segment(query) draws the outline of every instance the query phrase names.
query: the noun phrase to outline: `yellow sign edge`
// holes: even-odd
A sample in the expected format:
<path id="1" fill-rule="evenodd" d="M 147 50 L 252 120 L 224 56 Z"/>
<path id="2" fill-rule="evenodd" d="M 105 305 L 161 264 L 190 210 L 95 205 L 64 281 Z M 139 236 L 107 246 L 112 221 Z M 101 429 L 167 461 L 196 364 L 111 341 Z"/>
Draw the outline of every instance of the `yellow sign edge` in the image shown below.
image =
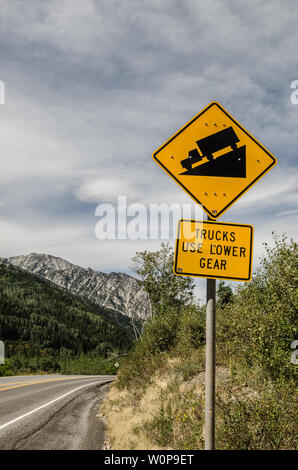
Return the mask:
<path id="1" fill-rule="evenodd" d="M 254 226 L 247 224 L 242 224 L 223 222 L 212 221 L 206 220 L 184 219 L 183 218 L 178 221 L 177 230 L 177 234 L 175 246 L 175 250 L 173 272 L 176 275 L 180 276 L 195 277 L 199 277 L 207 279 L 223 279 L 233 281 L 249 282 L 252 278 L 253 251 Z M 206 224 L 216 225 L 239 226 L 243 227 L 247 227 L 251 229 L 250 238 L 250 251 L 249 274 L 249 278 L 238 278 L 240 277 L 235 278 L 219 276 L 209 276 L 198 274 L 181 273 L 176 271 L 177 265 L 178 250 L 179 242 L 180 228 L 181 222 L 194 222 Z"/>
<path id="2" fill-rule="evenodd" d="M 277 164 L 277 160 L 275 156 L 274 156 L 254 137 L 235 119 L 216 101 L 212 101 L 199 113 L 195 116 L 189 121 L 179 130 L 170 138 L 155 151 L 152 155 L 153 160 L 164 170 L 165 170 L 172 179 L 191 197 L 194 201 L 202 206 L 204 210 L 211 218 L 215 220 L 219 217 L 244 194 L 262 177 L 271 169 Z M 273 162 L 254 180 L 216 215 L 212 214 L 194 195 L 192 195 L 186 187 L 158 160 L 156 155 L 164 148 L 173 140 L 183 131 L 197 119 L 213 105 L 217 106 L 234 122 L 239 126 L 242 131 L 246 134 L 266 153 L 272 158 Z"/>

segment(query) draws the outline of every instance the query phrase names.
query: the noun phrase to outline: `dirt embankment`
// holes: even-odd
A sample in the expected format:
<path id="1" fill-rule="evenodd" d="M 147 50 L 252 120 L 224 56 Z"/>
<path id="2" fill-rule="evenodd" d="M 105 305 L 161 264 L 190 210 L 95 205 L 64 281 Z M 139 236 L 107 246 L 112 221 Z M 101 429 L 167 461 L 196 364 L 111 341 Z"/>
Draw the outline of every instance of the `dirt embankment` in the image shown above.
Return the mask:
<path id="1" fill-rule="evenodd" d="M 106 426 L 106 448 L 129 450 L 127 449 L 168 449 L 203 448 L 204 442 L 204 406 L 205 372 L 202 371 L 188 380 L 184 380 L 182 374 L 176 372 L 176 366 L 180 359 L 169 359 L 167 370 L 160 373 L 156 372 L 144 390 L 119 390 L 116 383 L 110 384 L 110 389 L 101 408 L 101 412 L 105 420 Z M 256 392 L 246 385 L 236 386 L 232 382 L 229 369 L 222 366 L 217 366 L 217 389 L 223 402 L 254 397 Z"/>

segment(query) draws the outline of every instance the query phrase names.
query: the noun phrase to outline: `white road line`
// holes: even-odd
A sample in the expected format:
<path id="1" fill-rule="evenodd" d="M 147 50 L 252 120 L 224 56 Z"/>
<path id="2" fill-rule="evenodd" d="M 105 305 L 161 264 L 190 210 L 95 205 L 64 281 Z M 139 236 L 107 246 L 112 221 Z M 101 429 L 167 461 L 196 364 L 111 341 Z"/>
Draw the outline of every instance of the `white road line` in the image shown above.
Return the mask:
<path id="1" fill-rule="evenodd" d="M 0 425 L 0 430 L 1 430 L 10 425 L 34 413 L 58 401 L 78 390 L 91 385 L 96 384 L 102 383 L 102 381 L 97 381 L 87 384 L 83 385 L 72 390 L 60 396 L 55 399 L 40 406 L 6 423 L 2 425 Z"/>

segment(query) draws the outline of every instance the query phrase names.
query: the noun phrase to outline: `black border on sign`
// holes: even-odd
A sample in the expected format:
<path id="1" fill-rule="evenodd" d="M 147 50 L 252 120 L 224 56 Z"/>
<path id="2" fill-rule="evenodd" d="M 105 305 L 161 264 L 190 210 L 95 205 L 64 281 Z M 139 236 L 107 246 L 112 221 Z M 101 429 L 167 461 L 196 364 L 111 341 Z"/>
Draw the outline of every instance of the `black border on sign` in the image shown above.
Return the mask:
<path id="1" fill-rule="evenodd" d="M 234 119 L 228 112 L 224 110 L 218 102 L 212 102 L 205 108 L 188 123 L 174 135 L 161 147 L 153 154 L 153 158 L 174 180 L 195 200 L 198 204 L 202 205 L 206 213 L 213 219 L 217 219 L 224 212 L 244 193 L 254 184 L 273 166 L 277 163 L 277 159 L 267 150 Z M 261 173 L 244 189 L 231 201 L 218 213 L 216 215 L 209 211 L 204 204 L 199 201 L 200 200 L 188 190 L 161 162 L 157 157 L 157 154 L 161 151 L 188 127 L 210 108 L 215 105 L 230 119 L 252 140 L 272 159 L 272 163 Z"/>
<path id="2" fill-rule="evenodd" d="M 200 277 L 204 278 L 221 279 L 225 279 L 243 281 L 250 281 L 252 276 L 252 262 L 253 246 L 252 248 L 253 240 L 253 230 L 254 230 L 253 226 L 245 224 L 240 224 L 221 222 L 202 220 L 203 221 L 191 219 L 180 219 L 178 222 L 177 237 L 175 251 L 174 274 L 182 276 Z M 216 225 L 222 225 L 242 227 L 250 228 L 250 249 L 249 270 L 249 274 L 247 278 L 232 277 L 224 276 L 206 275 L 181 272 L 177 272 L 177 263 L 179 244 L 180 236 L 180 232 L 181 222 L 191 222 L 207 224 Z"/>

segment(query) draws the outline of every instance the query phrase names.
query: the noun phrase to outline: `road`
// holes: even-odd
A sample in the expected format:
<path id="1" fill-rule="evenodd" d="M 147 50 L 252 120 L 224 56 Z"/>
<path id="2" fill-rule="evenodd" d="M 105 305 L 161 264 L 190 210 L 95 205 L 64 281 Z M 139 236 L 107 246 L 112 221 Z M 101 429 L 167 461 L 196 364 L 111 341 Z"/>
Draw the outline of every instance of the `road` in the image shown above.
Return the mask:
<path id="1" fill-rule="evenodd" d="M 111 376 L 73 376 L 51 375 L 0 377 L 0 449 L 61 450 L 90 450 L 101 449 L 103 442 L 103 424 L 96 415 L 102 392 L 103 384 L 110 382 L 115 378 Z"/>

